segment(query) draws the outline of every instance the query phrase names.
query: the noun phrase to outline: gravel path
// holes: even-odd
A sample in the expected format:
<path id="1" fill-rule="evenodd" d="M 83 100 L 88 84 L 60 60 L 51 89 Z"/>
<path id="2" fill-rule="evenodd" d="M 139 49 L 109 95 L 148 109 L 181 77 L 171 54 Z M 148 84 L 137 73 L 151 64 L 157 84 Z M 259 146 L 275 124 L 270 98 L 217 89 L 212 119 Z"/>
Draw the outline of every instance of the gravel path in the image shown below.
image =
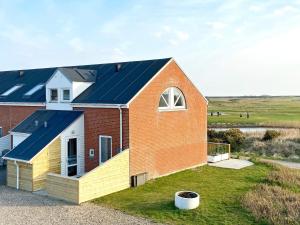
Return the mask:
<path id="1" fill-rule="evenodd" d="M 0 225 L 8 225 L 28 224 L 35 225 L 62 224 L 66 225 L 70 224 L 74 225 L 81 224 L 86 224 L 90 225 L 97 224 L 105 225 L 110 224 L 117 224 L 127 225 L 140 224 L 138 225 L 146 224 L 148 225 L 155 224 L 148 220 L 131 216 L 115 210 L 106 208 L 89 203 L 83 204 L 79 206 L 52 199 L 27 192 L 20 191 L 1 185 L 0 188 Z"/>

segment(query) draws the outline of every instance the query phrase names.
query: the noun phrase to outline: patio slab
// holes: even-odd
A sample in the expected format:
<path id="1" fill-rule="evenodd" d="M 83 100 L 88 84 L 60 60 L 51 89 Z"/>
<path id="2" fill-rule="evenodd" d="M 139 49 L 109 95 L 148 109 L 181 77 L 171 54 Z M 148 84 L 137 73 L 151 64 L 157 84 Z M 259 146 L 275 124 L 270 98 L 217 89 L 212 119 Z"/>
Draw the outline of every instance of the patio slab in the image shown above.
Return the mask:
<path id="1" fill-rule="evenodd" d="M 210 163 L 207 165 L 211 166 L 223 168 L 236 169 L 241 169 L 250 166 L 254 165 L 253 164 L 253 163 L 247 160 L 233 159 L 228 159 L 230 160 L 226 160 L 214 163 Z"/>

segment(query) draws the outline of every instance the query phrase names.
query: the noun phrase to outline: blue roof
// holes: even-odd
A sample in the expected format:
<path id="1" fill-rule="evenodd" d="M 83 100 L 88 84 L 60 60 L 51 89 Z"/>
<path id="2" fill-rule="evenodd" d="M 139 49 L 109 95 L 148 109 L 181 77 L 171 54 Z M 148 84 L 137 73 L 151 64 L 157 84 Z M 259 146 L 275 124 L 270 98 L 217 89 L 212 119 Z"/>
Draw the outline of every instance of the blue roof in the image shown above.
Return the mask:
<path id="1" fill-rule="evenodd" d="M 78 118 L 84 113 L 81 111 L 71 111 L 49 110 L 38 110 L 32 114 L 15 128 L 11 131 L 32 134 L 15 148 L 11 151 L 5 155 L 5 157 L 20 160 L 30 161 L 33 157 L 37 154 L 47 145 L 62 132 Z M 47 122 L 47 127 L 43 126 L 45 121 Z M 34 122 L 38 120 L 38 124 Z"/>
<path id="2" fill-rule="evenodd" d="M 112 104 L 127 104 L 151 78 L 171 59 L 169 58 L 165 58 L 163 59 L 159 59 L 127 62 L 103 64 L 76 66 L 60 67 L 61 68 L 80 70 L 87 70 L 80 72 L 84 73 L 88 70 L 95 71 L 96 75 L 94 84 L 87 89 L 75 99 L 72 101 L 75 103 L 89 103 Z M 46 102 L 45 87 L 39 90 L 30 96 L 23 95 L 27 92 L 39 84 L 45 84 L 51 77 L 58 67 L 53 68 L 22 70 L 20 77 L 20 71 L 12 71 L 0 72 L 0 102 L 21 102 L 42 103 Z M 18 84 L 22 84 L 23 86 L 8 96 L 1 96 L 1 94 Z M 71 78 L 81 79 L 72 72 L 68 70 Z"/>

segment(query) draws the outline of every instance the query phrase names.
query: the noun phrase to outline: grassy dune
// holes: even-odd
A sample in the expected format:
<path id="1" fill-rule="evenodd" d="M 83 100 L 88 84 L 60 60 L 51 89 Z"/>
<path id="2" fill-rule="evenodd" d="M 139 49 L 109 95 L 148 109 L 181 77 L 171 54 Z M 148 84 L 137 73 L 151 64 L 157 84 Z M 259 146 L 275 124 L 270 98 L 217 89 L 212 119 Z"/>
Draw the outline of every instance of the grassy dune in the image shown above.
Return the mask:
<path id="1" fill-rule="evenodd" d="M 208 122 L 210 126 L 268 126 L 291 127 L 300 127 L 300 97 L 262 97 L 250 98 L 233 97 L 229 98 L 208 98 L 209 102 L 208 113 Z M 222 112 L 222 116 L 210 116 L 210 112 Z M 249 112 L 250 118 L 246 119 L 246 112 Z M 243 117 L 239 117 L 242 112 Z"/>

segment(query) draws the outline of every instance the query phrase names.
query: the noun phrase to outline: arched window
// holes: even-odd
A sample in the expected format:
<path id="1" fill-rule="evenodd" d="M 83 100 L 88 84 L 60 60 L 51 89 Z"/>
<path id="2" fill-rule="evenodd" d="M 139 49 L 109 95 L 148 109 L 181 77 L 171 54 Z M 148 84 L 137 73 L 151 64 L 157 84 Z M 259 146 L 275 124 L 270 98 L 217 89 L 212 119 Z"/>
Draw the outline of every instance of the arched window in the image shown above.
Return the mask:
<path id="1" fill-rule="evenodd" d="M 170 87 L 164 91 L 160 97 L 159 104 L 159 110 L 170 110 L 185 109 L 186 107 L 185 99 L 183 94 L 178 88 L 174 87 Z"/>

